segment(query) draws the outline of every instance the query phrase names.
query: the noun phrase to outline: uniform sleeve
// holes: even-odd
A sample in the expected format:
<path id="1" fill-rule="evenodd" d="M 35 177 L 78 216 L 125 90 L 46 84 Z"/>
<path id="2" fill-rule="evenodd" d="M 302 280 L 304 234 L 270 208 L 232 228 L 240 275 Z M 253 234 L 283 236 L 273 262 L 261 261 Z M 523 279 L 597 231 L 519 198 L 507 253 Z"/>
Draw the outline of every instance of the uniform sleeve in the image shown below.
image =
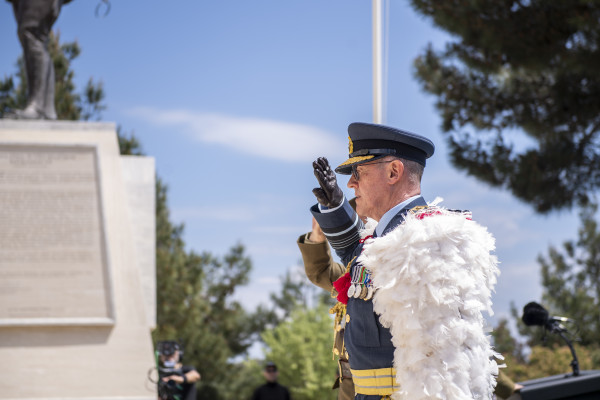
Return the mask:
<path id="1" fill-rule="evenodd" d="M 333 289 L 332 283 L 345 273 L 345 267 L 341 264 L 334 262 L 327 242 L 311 242 L 308 238 L 308 233 L 299 237 L 297 243 L 301 253 L 304 265 L 306 275 L 311 282 L 322 289 L 329 291 Z"/>
<path id="2" fill-rule="evenodd" d="M 494 393 L 497 396 L 501 398 L 506 399 L 511 396 L 514 391 L 515 383 L 505 374 L 504 374 L 502 370 L 499 370 L 499 374 L 497 378 L 497 384 Z"/>
<path id="3" fill-rule="evenodd" d="M 334 210 L 328 210 L 323 212 L 319 210 L 318 204 L 311 207 L 311 212 L 319 224 L 325 236 L 344 264 L 349 262 L 360 239 L 359 232 L 364 226 L 363 222 L 352 208 L 347 199 L 344 199 L 344 203 L 339 207 Z"/>

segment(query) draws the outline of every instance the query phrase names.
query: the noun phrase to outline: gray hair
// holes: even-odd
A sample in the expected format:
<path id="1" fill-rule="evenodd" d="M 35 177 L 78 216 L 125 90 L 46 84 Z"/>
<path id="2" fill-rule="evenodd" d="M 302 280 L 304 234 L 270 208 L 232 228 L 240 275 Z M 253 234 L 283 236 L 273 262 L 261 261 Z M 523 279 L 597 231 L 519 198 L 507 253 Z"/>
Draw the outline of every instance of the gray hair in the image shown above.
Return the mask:
<path id="1" fill-rule="evenodd" d="M 405 170 L 407 173 L 408 179 L 412 186 L 420 187 L 422 177 L 424 170 L 424 166 L 417 162 L 399 157 L 392 156 L 388 156 L 384 159 L 391 161 L 395 159 L 400 160 L 404 165 Z"/>

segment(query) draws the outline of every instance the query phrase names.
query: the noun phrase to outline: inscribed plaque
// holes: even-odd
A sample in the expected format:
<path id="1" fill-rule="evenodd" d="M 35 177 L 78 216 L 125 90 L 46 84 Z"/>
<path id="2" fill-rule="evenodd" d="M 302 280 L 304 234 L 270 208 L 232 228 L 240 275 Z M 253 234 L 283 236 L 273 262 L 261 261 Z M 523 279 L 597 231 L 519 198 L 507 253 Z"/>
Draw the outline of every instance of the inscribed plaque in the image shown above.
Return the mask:
<path id="1" fill-rule="evenodd" d="M 108 324 L 112 322 L 113 314 L 102 210 L 96 149 L 91 146 L 26 146 L 2 144 L 0 148 L 0 325 L 59 324 Z"/>

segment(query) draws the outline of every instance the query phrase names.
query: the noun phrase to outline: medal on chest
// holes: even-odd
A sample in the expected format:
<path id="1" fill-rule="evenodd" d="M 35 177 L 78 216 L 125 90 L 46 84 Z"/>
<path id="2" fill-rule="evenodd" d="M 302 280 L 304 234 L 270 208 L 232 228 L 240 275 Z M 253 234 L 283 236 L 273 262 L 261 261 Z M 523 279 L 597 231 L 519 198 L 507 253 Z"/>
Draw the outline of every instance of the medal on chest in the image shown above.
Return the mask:
<path id="1" fill-rule="evenodd" d="M 367 301 L 371 299 L 374 293 L 374 290 L 371 277 L 372 277 L 371 271 L 367 268 L 358 263 L 357 262 L 352 270 L 351 282 L 347 292 L 348 298 L 359 298 Z M 364 243 L 368 239 L 372 238 L 374 236 L 370 235 L 360 240 L 360 243 Z"/>
<path id="2" fill-rule="evenodd" d="M 351 282 L 347 292 L 348 297 L 358 298 L 362 299 L 366 301 L 371 299 L 374 292 L 371 277 L 372 275 L 369 269 L 357 263 L 352 270 Z"/>

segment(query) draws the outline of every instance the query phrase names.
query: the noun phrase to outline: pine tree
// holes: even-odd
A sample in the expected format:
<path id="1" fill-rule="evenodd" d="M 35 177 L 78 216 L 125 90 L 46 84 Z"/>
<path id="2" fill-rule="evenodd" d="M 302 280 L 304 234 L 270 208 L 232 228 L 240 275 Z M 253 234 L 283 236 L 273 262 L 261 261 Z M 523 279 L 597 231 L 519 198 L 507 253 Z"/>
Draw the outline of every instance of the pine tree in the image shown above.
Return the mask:
<path id="1" fill-rule="evenodd" d="M 523 345 L 519 343 L 516 339 L 512 337 L 508 324 L 508 319 L 501 319 L 496 327 L 493 331 L 492 334 L 494 341 L 494 349 L 504 357 L 509 357 L 517 362 L 523 362 L 525 358 L 523 352 Z"/>
<path id="2" fill-rule="evenodd" d="M 412 5 L 417 12 L 432 19 L 433 23 L 454 37 L 444 50 L 435 50 L 430 46 L 415 61 L 415 73 L 424 90 L 437 98 L 436 105 L 442 118 L 442 128 L 449 144 L 451 161 L 456 167 L 493 186 L 504 187 L 542 213 L 587 203 L 600 184 L 600 79 L 597 73 L 600 66 L 600 3 L 583 0 L 561 1 L 533 0 L 529 1 L 465 0 L 436 1 L 430 0 L 411 0 Z"/>
<path id="3" fill-rule="evenodd" d="M 578 240 L 564 242 L 562 250 L 550 246 L 547 255 L 538 257 L 541 269 L 543 292 L 541 302 L 551 315 L 563 316 L 573 319 L 575 323 L 567 322 L 561 324 L 568 330 L 567 336 L 574 344 L 581 369 L 596 369 L 600 368 L 600 287 L 600 232 L 597 219 L 598 207 L 594 204 L 589 204 L 580 211 L 581 224 Z M 531 379 L 553 374 L 570 372 L 571 353 L 563 339 L 558 335 L 550 333 L 540 326 L 526 326 L 521 320 L 522 311 L 511 303 L 511 312 L 516 321 L 519 334 L 525 338 L 531 351 L 527 361 L 518 360 L 512 365 L 508 361 L 509 369 L 515 365 L 513 371 L 517 379 Z"/>
<path id="4" fill-rule="evenodd" d="M 281 279 L 281 289 L 279 293 L 272 293 L 270 297 L 271 303 L 274 307 L 269 311 L 275 315 L 273 322 L 276 324 L 287 319 L 296 308 L 311 308 L 320 303 L 327 304 L 331 307 L 336 303 L 329 294 L 314 285 L 307 279 L 303 266 L 298 266 L 294 269 L 289 269 Z"/>
<path id="5" fill-rule="evenodd" d="M 170 222 L 169 211 L 167 205 L 167 187 L 158 179 L 157 187 L 157 327 L 153 333 L 154 340 L 179 340 L 184 347 L 185 356 L 184 364 L 194 365 L 203 377 L 199 385 L 198 399 L 226 399 L 222 395 L 233 376 L 232 369 L 236 366 L 231 360 L 236 356 L 243 355 L 250 345 L 254 333 L 251 315 L 247 313 L 239 303 L 230 299 L 237 287 L 247 283 L 251 265 L 249 258 L 245 255 L 243 246 L 237 244 L 222 258 L 216 257 L 207 252 L 200 254 L 186 251 L 183 236 L 183 225 L 175 225 Z"/>
<path id="6" fill-rule="evenodd" d="M 539 255 L 538 260 L 541 266 L 541 271 L 543 291 L 541 303 L 549 311 L 549 315 L 565 316 L 572 319 L 576 322 L 567 326 L 583 346 L 600 348 L 600 232 L 596 219 L 598 208 L 594 203 L 582 209 L 580 213 L 581 225 L 578 239 L 564 242 L 562 251 L 553 246 L 549 248 L 547 256 Z M 539 327 L 526 327 L 521 320 L 521 311 L 511 304 L 512 314 L 517 321 L 520 334 L 528 338 L 528 344 L 532 346 L 544 342 L 552 345 L 565 343 L 559 338 L 554 335 L 548 335 Z"/>
<path id="7" fill-rule="evenodd" d="M 577 336 L 581 339 L 581 344 L 585 346 L 595 346 L 600 347 L 600 232 L 596 218 L 598 207 L 592 204 L 580 212 L 581 224 L 579 231 L 579 238 L 575 241 L 568 241 L 564 243 L 562 252 L 551 246 L 546 257 L 541 256 L 537 259 L 541 266 L 542 284 L 544 289 L 542 300 L 552 315 L 566 316 L 575 320 L 578 326 Z"/>

